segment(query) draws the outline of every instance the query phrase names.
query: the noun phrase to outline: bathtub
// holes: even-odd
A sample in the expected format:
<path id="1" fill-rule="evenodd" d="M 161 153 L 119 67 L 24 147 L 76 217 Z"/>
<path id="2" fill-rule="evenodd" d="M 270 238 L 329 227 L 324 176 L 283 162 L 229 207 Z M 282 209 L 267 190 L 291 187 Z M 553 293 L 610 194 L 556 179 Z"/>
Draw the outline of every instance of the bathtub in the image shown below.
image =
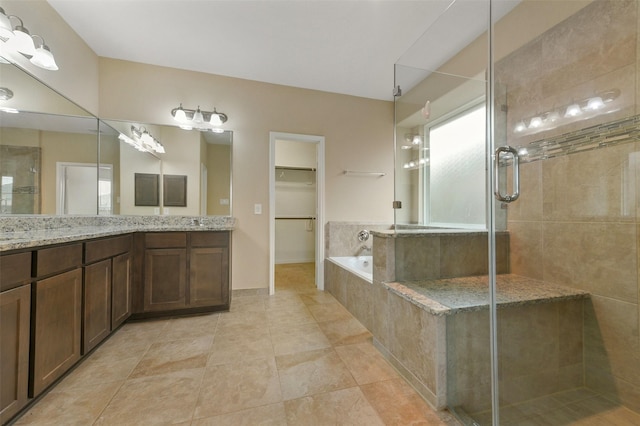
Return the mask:
<path id="1" fill-rule="evenodd" d="M 365 280 L 372 284 L 372 269 L 373 263 L 372 256 L 344 256 L 340 257 L 329 257 L 328 259 L 335 264 L 343 268 Z"/>

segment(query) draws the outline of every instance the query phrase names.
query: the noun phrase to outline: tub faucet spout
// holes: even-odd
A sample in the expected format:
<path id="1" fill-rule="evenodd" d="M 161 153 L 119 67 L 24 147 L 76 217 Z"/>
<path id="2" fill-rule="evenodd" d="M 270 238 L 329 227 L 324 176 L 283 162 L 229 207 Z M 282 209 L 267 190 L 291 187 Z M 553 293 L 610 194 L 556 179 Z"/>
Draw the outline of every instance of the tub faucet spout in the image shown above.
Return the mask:
<path id="1" fill-rule="evenodd" d="M 370 256 L 372 253 L 372 248 L 365 245 L 363 245 L 359 248 L 358 253 L 360 255 L 366 253 L 368 253 Z"/>

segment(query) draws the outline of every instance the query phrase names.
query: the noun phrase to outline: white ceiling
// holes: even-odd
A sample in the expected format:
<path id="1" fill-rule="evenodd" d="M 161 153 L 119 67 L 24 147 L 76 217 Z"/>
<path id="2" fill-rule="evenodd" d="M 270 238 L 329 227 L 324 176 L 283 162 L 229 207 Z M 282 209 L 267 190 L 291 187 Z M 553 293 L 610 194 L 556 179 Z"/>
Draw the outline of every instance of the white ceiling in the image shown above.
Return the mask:
<path id="1" fill-rule="evenodd" d="M 394 65 L 423 33 L 449 8 L 448 17 L 459 3 L 479 3 L 479 0 L 151 0 L 47 0 L 60 15 L 99 56 L 107 57 L 265 82 L 378 99 L 391 100 L 394 81 Z M 453 53 L 478 36 L 486 26 L 482 16 L 468 14 L 454 26 L 448 25 L 429 35 L 446 42 L 446 46 L 425 56 L 429 67 L 439 66 Z"/>

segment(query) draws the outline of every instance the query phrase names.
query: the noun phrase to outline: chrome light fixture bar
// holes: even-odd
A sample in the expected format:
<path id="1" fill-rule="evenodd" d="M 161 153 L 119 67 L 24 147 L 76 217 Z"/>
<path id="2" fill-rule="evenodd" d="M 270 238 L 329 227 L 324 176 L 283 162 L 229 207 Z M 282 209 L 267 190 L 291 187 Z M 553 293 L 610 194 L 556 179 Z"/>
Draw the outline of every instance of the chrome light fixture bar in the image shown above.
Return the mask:
<path id="1" fill-rule="evenodd" d="M 211 131 L 217 133 L 225 131 L 218 126 L 223 125 L 228 119 L 227 115 L 214 109 L 213 111 L 204 111 L 198 106 L 196 110 L 184 108 L 181 102 L 180 106 L 171 110 L 171 114 L 178 123 L 181 128 L 188 130 L 196 129 L 200 131 Z"/>
<path id="2" fill-rule="evenodd" d="M 19 53 L 28 58 L 32 64 L 47 70 L 57 70 L 59 69 L 49 47 L 47 46 L 43 37 L 37 34 L 31 35 L 25 26 L 21 18 L 15 15 L 7 15 L 4 10 L 0 6 L 0 55 L 2 55 L 1 63 L 9 63 L 9 58 L 5 57 L 12 53 Z M 38 48 L 34 42 L 36 37 L 42 40 Z M 12 27 L 11 18 L 15 19 L 20 23 Z"/>
<path id="3" fill-rule="evenodd" d="M 131 126 L 131 130 L 132 138 L 122 133 L 119 134 L 119 139 L 135 148 L 137 150 L 142 152 L 159 153 L 165 153 L 164 146 L 155 138 L 149 133 L 145 127 L 136 128 L 135 126 Z"/>

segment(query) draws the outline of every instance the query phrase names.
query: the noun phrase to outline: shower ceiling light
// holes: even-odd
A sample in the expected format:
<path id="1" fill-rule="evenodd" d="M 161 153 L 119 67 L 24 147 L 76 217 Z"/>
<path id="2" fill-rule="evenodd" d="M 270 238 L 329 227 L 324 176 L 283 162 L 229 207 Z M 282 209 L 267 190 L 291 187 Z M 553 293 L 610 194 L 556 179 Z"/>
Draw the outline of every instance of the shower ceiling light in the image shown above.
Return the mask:
<path id="1" fill-rule="evenodd" d="M 182 103 L 180 106 L 171 110 L 171 114 L 183 129 L 190 130 L 194 128 L 201 131 L 210 131 L 218 133 L 225 131 L 219 127 L 228 120 L 227 115 L 214 109 L 213 111 L 208 111 L 202 110 L 198 107 L 196 110 L 183 108 Z"/>
<path id="2" fill-rule="evenodd" d="M 590 97 L 587 97 L 576 101 L 572 100 L 571 103 L 556 107 L 531 117 L 524 117 L 517 121 L 513 129 L 514 133 L 532 134 L 544 130 L 549 130 L 561 125 L 570 123 L 575 120 L 575 117 L 581 116 L 581 118 L 588 119 L 610 111 L 616 106 L 608 106 L 606 105 L 614 101 L 622 94 L 618 88 L 608 90 L 599 92 Z M 528 121 L 529 125 L 525 125 Z"/>

